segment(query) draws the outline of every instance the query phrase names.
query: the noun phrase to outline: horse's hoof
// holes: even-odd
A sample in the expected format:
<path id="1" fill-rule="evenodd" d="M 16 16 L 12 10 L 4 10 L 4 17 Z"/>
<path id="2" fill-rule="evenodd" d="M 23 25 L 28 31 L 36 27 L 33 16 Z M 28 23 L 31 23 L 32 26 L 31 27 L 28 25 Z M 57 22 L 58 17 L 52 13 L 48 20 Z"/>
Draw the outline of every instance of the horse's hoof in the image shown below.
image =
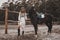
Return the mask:
<path id="1" fill-rule="evenodd" d="M 37 36 L 39 35 L 34 35 L 35 38 L 39 37 Z"/>

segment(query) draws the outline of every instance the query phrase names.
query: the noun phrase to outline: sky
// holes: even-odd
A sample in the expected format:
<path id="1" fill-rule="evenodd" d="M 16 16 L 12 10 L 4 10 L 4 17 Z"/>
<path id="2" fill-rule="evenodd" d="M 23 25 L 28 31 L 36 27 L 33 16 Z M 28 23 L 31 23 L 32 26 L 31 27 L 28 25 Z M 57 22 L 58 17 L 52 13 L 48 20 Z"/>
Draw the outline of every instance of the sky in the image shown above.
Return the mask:
<path id="1" fill-rule="evenodd" d="M 2 4 L 3 3 L 9 1 L 7 0 L 0 0 L 0 8 Z"/>

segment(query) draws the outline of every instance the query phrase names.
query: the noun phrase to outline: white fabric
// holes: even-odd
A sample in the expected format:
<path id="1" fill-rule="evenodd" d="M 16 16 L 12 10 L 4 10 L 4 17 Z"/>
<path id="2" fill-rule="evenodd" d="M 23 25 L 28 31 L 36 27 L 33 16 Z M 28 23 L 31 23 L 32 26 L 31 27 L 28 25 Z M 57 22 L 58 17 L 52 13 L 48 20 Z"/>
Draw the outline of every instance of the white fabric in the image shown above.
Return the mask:
<path id="1" fill-rule="evenodd" d="M 24 31 L 25 25 L 25 17 L 21 17 L 20 24 L 19 23 L 21 31 Z"/>
<path id="2" fill-rule="evenodd" d="M 20 32 L 24 31 L 26 23 L 26 21 L 24 21 L 28 18 L 27 17 L 26 13 L 23 14 L 26 14 L 22 17 L 21 18 L 21 13 L 20 11 L 18 18 L 18 26 L 20 26 Z"/>

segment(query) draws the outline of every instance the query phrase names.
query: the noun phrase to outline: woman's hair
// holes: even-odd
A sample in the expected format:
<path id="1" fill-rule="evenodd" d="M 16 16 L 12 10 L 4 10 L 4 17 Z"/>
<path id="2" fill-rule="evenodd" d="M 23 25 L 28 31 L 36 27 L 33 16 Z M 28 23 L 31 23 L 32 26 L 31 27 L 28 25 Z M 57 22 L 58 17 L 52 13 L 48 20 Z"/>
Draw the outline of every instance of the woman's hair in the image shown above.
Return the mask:
<path id="1" fill-rule="evenodd" d="M 21 7 L 20 13 L 21 12 L 22 13 L 26 13 L 26 11 L 25 7 Z"/>

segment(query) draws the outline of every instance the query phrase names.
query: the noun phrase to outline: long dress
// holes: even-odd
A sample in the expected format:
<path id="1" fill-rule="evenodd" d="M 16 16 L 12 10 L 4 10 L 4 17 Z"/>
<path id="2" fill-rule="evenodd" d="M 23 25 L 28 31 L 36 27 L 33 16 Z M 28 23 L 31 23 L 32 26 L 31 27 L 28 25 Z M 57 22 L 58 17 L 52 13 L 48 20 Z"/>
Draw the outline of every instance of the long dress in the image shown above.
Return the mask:
<path id="1" fill-rule="evenodd" d="M 27 17 L 26 13 L 21 13 L 20 11 L 18 18 L 18 24 L 20 27 L 20 35 L 22 32 L 23 31 L 25 30 L 26 21 Z"/>

